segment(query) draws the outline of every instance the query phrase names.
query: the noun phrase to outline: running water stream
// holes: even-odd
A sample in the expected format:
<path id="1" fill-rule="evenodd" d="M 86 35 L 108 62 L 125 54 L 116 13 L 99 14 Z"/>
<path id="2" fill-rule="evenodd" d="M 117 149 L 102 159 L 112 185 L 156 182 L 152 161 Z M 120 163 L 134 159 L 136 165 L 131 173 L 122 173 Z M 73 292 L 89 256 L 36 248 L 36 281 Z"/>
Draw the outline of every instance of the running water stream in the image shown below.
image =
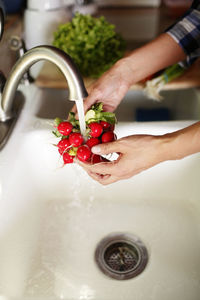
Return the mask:
<path id="1" fill-rule="evenodd" d="M 86 129 L 85 118 L 84 111 L 83 100 L 74 101 L 76 102 L 76 104 L 77 110 L 80 127 L 80 130 L 82 135 L 84 138 L 85 140 L 86 138 Z"/>

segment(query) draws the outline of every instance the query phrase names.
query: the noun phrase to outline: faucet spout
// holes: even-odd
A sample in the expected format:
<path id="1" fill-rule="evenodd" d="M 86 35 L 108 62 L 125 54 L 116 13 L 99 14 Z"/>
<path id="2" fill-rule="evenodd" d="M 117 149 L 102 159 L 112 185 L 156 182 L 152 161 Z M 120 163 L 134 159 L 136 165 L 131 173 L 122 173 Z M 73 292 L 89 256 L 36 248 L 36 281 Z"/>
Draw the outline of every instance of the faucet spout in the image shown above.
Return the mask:
<path id="1" fill-rule="evenodd" d="M 32 65 L 41 60 L 45 60 L 49 61 L 53 63 L 58 67 L 65 77 L 67 81 L 69 89 L 69 100 L 76 101 L 83 100 L 87 96 L 87 92 L 84 85 L 81 75 L 78 69 L 72 60 L 69 55 L 58 49 L 52 46 L 38 46 L 27 51 L 17 62 L 14 66 L 8 78 L 2 93 L 2 97 L 0 103 L 0 121 L 4 122 L 12 118 L 13 114 L 12 110 L 14 97 L 19 83 L 22 77 L 28 70 Z"/>

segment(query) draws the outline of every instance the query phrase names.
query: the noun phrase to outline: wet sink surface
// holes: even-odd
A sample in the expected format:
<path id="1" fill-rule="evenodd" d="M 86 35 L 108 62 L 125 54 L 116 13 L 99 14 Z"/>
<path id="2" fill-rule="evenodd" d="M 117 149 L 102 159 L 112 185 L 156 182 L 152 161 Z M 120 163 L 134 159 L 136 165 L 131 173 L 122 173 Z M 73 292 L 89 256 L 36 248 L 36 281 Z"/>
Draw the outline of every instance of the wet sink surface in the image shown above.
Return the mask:
<path id="1" fill-rule="evenodd" d="M 22 142 L 18 154 L 17 162 L 14 166 L 7 182 L 1 183 L 0 222 L 0 295 L 13 298 L 56 299 L 103 299 L 144 300 L 148 299 L 157 300 L 179 299 L 184 300 L 199 300 L 200 288 L 200 224 L 199 183 L 200 155 L 194 155 L 180 161 L 163 163 L 128 180 L 123 181 L 104 187 L 90 179 L 80 167 L 75 165 L 70 165 L 63 167 L 56 149 L 53 145 L 56 141 L 51 134 L 51 128 L 46 121 L 41 121 L 37 128 L 24 133 Z M 137 277 L 123 281 L 112 279 L 103 274 L 96 265 L 94 257 L 96 247 L 100 240 L 113 232 L 134 234 L 140 238 L 148 249 L 149 261 L 144 271 Z M 152 133 L 159 134 L 177 129 L 185 124 L 169 123 L 168 127 L 162 123 L 141 125 L 120 123 L 117 128 L 118 136 L 133 133 Z"/>

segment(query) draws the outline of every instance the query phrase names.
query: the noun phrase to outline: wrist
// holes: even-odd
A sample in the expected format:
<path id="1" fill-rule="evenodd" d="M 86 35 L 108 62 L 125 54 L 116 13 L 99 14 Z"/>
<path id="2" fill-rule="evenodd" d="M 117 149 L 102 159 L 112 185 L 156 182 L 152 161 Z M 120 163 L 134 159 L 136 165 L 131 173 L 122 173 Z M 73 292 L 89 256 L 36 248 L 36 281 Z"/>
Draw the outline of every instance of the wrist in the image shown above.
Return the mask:
<path id="1" fill-rule="evenodd" d="M 162 161 L 169 160 L 179 160 L 187 156 L 196 152 L 198 152 L 193 145 L 191 136 L 189 131 L 188 129 L 190 128 L 185 128 L 171 133 L 165 134 L 164 135 L 159 137 L 159 138 L 161 142 L 161 151 Z"/>
<path id="2" fill-rule="evenodd" d="M 181 159 L 187 156 L 195 153 L 200 152 L 200 121 L 189 126 L 174 132 L 167 134 L 163 136 L 163 140 L 165 145 L 164 148 L 169 150 L 169 158 L 167 159 L 174 160 Z"/>
<path id="3" fill-rule="evenodd" d="M 170 134 L 165 134 L 161 136 L 157 136 L 158 142 L 159 140 L 158 154 L 160 161 L 161 162 L 171 160 L 177 160 L 183 158 L 183 156 L 181 152 L 180 151 L 179 146 L 177 142 L 177 139 L 176 134 L 172 133 L 168 133 Z"/>
<path id="4" fill-rule="evenodd" d="M 124 83 L 124 85 L 126 85 L 128 89 L 132 86 L 133 83 L 135 83 L 134 76 L 135 78 L 134 71 L 131 66 L 131 62 L 132 63 L 129 57 L 124 57 L 115 63 L 114 68 L 116 68 L 116 71 L 121 74 L 121 78 L 123 79 Z"/>
<path id="5" fill-rule="evenodd" d="M 133 85 L 141 81 L 147 77 L 148 76 L 153 74 L 152 68 L 151 67 L 151 63 L 148 63 L 149 69 L 148 71 L 147 65 L 143 63 L 144 57 L 140 55 L 140 53 L 139 49 L 134 51 L 128 56 L 123 58 L 116 63 L 117 66 L 121 71 L 123 75 L 123 78 L 127 81 L 129 89 L 132 85 Z"/>

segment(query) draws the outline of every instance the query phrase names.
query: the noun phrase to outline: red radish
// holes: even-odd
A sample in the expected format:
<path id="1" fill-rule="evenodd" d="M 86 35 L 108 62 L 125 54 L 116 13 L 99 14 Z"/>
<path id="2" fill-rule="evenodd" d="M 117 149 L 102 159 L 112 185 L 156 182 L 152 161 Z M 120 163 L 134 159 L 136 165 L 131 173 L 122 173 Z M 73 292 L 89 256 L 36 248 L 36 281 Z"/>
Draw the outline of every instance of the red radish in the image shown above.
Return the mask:
<path id="1" fill-rule="evenodd" d="M 73 126 L 70 122 L 66 121 L 65 122 L 61 122 L 58 126 L 57 128 L 58 130 L 61 134 L 66 136 L 70 134 L 73 128 Z"/>
<path id="2" fill-rule="evenodd" d="M 88 139 L 86 143 L 90 148 L 91 148 L 96 145 L 100 143 L 100 140 L 98 138 L 92 137 Z"/>
<path id="3" fill-rule="evenodd" d="M 99 163 L 103 161 L 102 156 L 96 154 L 92 154 L 91 159 L 91 163 L 94 164 Z"/>
<path id="4" fill-rule="evenodd" d="M 77 157 L 79 160 L 84 162 L 90 159 L 92 153 L 90 149 L 87 145 L 83 145 L 79 147 L 77 151 Z"/>
<path id="5" fill-rule="evenodd" d="M 110 131 L 114 131 L 115 127 L 115 124 L 110 124 Z"/>
<path id="6" fill-rule="evenodd" d="M 71 145 L 75 147 L 78 147 L 83 144 L 84 140 L 82 135 L 80 134 L 82 133 L 74 132 L 70 134 L 69 139 Z"/>
<path id="7" fill-rule="evenodd" d="M 69 118 L 65 120 L 61 120 L 60 118 L 56 118 L 54 122 L 54 127 L 56 128 L 53 132 L 56 137 L 60 137 L 59 141 L 56 146 L 59 152 L 63 158 L 64 164 L 73 163 L 77 157 L 81 161 L 90 163 L 95 164 L 108 161 L 107 159 L 102 156 L 92 153 L 92 148 L 97 145 L 104 143 L 111 142 L 117 138 L 114 132 L 115 115 L 113 113 L 105 112 L 103 110 L 103 103 L 95 103 L 91 108 L 86 115 L 86 126 L 85 137 L 81 133 L 79 120 L 77 120 L 75 114 L 72 112 L 69 113 Z"/>
<path id="8" fill-rule="evenodd" d="M 102 126 L 104 131 L 106 131 L 110 129 L 112 125 L 109 123 L 105 121 L 100 121 L 100 123 Z"/>
<path id="9" fill-rule="evenodd" d="M 74 157 L 69 155 L 69 153 L 68 152 L 64 152 L 62 157 L 63 157 L 64 164 L 74 163 L 73 162 Z"/>
<path id="10" fill-rule="evenodd" d="M 103 130 L 103 129 L 102 125 L 96 122 L 91 123 L 89 125 L 90 131 L 90 135 L 93 137 L 98 137 L 102 134 Z"/>
<path id="11" fill-rule="evenodd" d="M 96 154 L 92 154 L 91 159 L 91 163 L 94 164 L 102 162 L 111 162 L 109 160 L 101 156 Z"/>
<path id="12" fill-rule="evenodd" d="M 58 144 L 57 143 L 58 150 L 61 155 L 63 154 L 63 152 L 67 151 L 70 146 L 70 144 L 69 139 L 65 138 L 65 139 L 60 140 Z"/>
<path id="13" fill-rule="evenodd" d="M 113 131 L 108 131 L 104 133 L 103 134 L 101 138 L 102 143 L 107 143 L 113 141 L 115 139 L 115 135 L 114 135 Z"/>

